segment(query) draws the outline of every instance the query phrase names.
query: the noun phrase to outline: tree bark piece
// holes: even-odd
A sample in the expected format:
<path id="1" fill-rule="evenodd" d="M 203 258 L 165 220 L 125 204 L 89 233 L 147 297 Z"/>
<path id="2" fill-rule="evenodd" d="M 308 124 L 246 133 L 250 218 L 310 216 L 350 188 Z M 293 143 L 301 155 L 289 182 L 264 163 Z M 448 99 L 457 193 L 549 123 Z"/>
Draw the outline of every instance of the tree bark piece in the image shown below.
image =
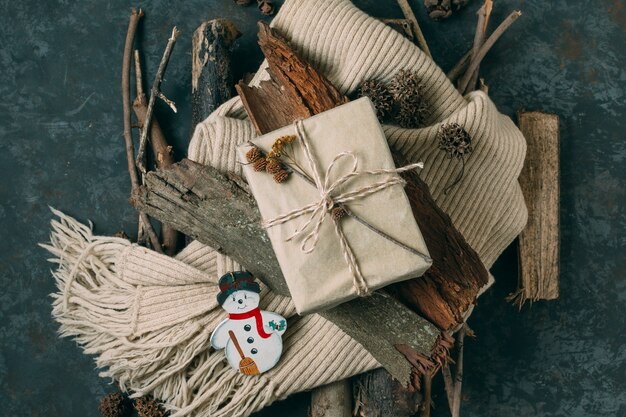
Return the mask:
<path id="1" fill-rule="evenodd" d="M 311 408 L 310 417 L 352 417 L 352 390 L 349 380 L 341 380 L 314 389 L 311 394 Z"/>
<path id="2" fill-rule="evenodd" d="M 519 238 L 519 256 L 520 270 L 518 291 L 510 297 L 521 307 L 526 300 L 534 301 L 542 299 L 549 300 L 559 298 L 559 259 L 560 243 L 559 220 L 559 119 L 557 115 L 540 112 L 526 112 L 522 111 L 517 114 L 519 127 L 527 141 L 527 150 L 526 159 L 519 180 L 528 207 L 529 221 Z"/>
<path id="3" fill-rule="evenodd" d="M 201 165 L 186 159 L 167 168 L 147 173 L 146 184 L 131 199 L 134 205 L 189 236 L 213 247 L 234 259 L 279 294 L 288 295 L 288 290 L 265 230 L 261 226 L 261 217 L 255 202 L 251 196 L 235 182 L 211 167 Z M 439 352 L 441 335 L 436 327 L 386 294 L 376 293 L 369 297 L 357 299 L 320 314 L 335 324 L 360 343 L 396 378 L 404 385 L 416 382 L 410 377 L 414 367 L 406 358 L 407 353 L 398 351 L 397 346 L 406 346 L 411 354 L 418 355 L 435 366 L 428 358 L 435 352 Z"/>
<path id="4" fill-rule="evenodd" d="M 279 36 L 265 22 L 259 22 L 259 44 L 268 62 L 272 81 L 262 81 L 259 88 L 250 87 L 241 81 L 236 87 L 251 120 L 259 133 L 265 133 L 290 124 L 300 118 L 306 118 L 330 109 L 348 101 L 327 79 L 320 74 L 309 64 L 301 59 L 292 49 L 286 40 Z"/>
<path id="5" fill-rule="evenodd" d="M 355 410 L 354 415 L 360 417 L 408 417 L 415 414 L 418 411 L 421 398 L 419 391 L 412 391 L 404 389 L 398 382 L 392 378 L 390 374 L 381 369 L 362 374 L 355 383 L 354 386 Z"/>
<path id="6" fill-rule="evenodd" d="M 488 272 L 477 254 L 467 243 L 462 235 L 454 226 L 449 216 L 437 206 L 430 193 L 428 187 L 414 170 L 402 174 L 407 181 L 405 189 L 416 220 L 427 245 L 433 264 L 422 277 L 400 282 L 387 287 L 390 294 L 443 330 L 451 330 L 464 322 L 467 311 L 474 304 L 480 289 L 488 283 Z M 407 162 L 395 154 L 396 166 L 402 166 Z"/>
<path id="7" fill-rule="evenodd" d="M 230 51 L 232 44 L 241 34 L 229 19 L 214 19 L 202 23 L 195 31 L 192 38 L 192 133 L 196 125 L 205 119 L 220 105 L 231 98 L 234 81 L 231 70 Z"/>

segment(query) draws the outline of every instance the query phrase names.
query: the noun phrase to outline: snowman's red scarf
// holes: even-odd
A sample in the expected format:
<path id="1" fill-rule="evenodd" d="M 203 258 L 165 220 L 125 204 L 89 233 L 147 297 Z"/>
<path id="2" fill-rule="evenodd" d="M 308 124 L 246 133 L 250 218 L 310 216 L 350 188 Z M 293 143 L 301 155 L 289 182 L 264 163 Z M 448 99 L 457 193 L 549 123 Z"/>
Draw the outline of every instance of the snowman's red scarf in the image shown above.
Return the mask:
<path id="1" fill-rule="evenodd" d="M 263 338 L 269 338 L 272 334 L 265 332 L 263 324 L 261 312 L 258 307 L 254 309 L 244 313 L 232 313 L 228 315 L 231 320 L 242 320 L 247 319 L 253 317 L 255 318 L 255 322 L 258 334 Z"/>

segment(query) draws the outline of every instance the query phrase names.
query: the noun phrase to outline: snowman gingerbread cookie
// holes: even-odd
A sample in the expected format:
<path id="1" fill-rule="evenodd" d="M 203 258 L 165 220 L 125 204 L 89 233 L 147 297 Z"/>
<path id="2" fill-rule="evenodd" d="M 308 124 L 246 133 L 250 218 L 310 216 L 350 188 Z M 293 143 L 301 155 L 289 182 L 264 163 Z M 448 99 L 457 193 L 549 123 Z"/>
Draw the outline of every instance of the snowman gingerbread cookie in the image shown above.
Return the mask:
<path id="1" fill-rule="evenodd" d="M 243 271 L 228 273 L 220 278 L 217 300 L 230 316 L 221 322 L 212 333 L 210 340 L 212 347 L 216 349 L 224 349 L 229 364 L 235 369 L 246 375 L 258 375 L 271 369 L 277 364 L 281 356 L 283 347 L 282 336 L 286 329 L 286 319 L 278 314 L 259 309 L 260 293 L 260 287 L 251 274 Z"/>

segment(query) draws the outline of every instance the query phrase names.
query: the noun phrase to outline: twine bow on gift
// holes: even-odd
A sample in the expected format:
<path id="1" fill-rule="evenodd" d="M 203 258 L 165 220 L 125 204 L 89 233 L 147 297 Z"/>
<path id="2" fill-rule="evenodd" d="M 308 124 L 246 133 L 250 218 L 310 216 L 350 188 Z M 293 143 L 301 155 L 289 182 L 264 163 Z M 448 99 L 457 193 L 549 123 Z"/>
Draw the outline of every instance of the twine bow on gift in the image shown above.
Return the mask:
<path id="1" fill-rule="evenodd" d="M 326 216 L 331 214 L 334 208 L 339 207 L 352 217 L 357 218 L 343 204 L 360 199 L 395 185 L 404 185 L 405 181 L 397 175 L 385 179 L 353 190 L 338 192 L 339 188 L 352 178 L 373 175 L 373 176 L 395 174 L 423 167 L 423 163 L 415 163 L 396 169 L 385 169 L 362 171 L 358 171 L 358 158 L 351 152 L 341 152 L 336 155 L 325 171 L 324 180 L 320 175 L 320 171 L 312 154 L 303 126 L 302 120 L 297 120 L 295 124 L 296 133 L 303 147 L 306 160 L 312 172 L 312 178 L 300 173 L 318 189 L 320 199 L 312 203 L 278 216 L 263 223 L 263 227 L 267 228 L 286 223 L 296 218 L 309 214 L 308 220 L 285 241 L 289 241 L 299 238 L 303 239 L 300 249 L 304 253 L 311 253 L 315 248 L 319 239 L 319 231 Z M 354 286 L 358 296 L 365 296 L 371 293 L 362 275 L 355 256 L 342 230 L 338 216 L 331 216 L 335 232 L 339 239 L 343 256 L 353 277 Z M 407 246 L 367 223 L 363 219 L 356 219 L 383 237 L 416 254 L 429 262 L 430 258 L 416 250 Z M 352 158 L 352 165 L 348 172 L 333 181 L 331 179 L 339 161 L 345 158 Z"/>

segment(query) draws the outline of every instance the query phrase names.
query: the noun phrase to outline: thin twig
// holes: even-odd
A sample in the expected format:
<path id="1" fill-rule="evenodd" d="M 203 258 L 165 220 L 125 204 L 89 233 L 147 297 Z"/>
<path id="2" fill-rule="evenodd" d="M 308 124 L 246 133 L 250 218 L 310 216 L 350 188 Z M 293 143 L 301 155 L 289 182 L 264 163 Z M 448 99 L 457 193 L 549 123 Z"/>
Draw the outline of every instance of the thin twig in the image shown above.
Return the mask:
<path id="1" fill-rule="evenodd" d="M 425 372 L 423 376 L 423 399 L 422 403 L 420 407 L 420 417 L 430 417 L 430 413 L 432 405 L 432 379 L 435 373 Z"/>
<path id="2" fill-rule="evenodd" d="M 472 50 L 471 58 L 470 62 L 475 61 L 477 55 L 480 48 L 484 43 L 485 38 L 486 34 L 485 29 L 485 25 L 487 16 L 486 11 L 486 4 L 491 0 L 486 0 L 484 5 L 478 10 L 477 15 L 478 16 Z M 463 90 L 461 93 L 466 94 L 475 89 L 478 78 L 479 68 L 478 66 L 477 69 L 473 72 L 468 85 L 464 92 Z"/>
<path id="3" fill-rule="evenodd" d="M 488 95 L 489 89 L 489 87 L 485 82 L 484 78 L 480 78 L 479 81 L 479 90 Z"/>
<path id="4" fill-rule="evenodd" d="M 467 330 L 465 323 L 461 328 L 458 333 L 457 340 L 457 344 L 458 354 L 456 364 L 456 369 L 454 391 L 452 412 L 451 410 L 452 417 L 459 417 L 460 413 L 460 407 L 462 388 L 463 373 L 464 339 Z"/>
<path id="5" fill-rule="evenodd" d="M 136 48 L 134 51 L 135 77 L 136 81 L 136 97 L 140 97 L 140 96 L 144 95 L 143 84 L 143 78 L 139 52 Z"/>
<path id="6" fill-rule="evenodd" d="M 125 43 L 122 67 L 122 95 L 123 111 L 124 137 L 128 168 L 132 191 L 134 194 L 139 188 L 139 179 L 134 162 L 134 147 L 132 137 L 132 131 L 130 101 L 130 64 L 134 39 L 138 23 L 143 14 L 141 9 L 138 11 L 132 8 Z M 146 228 L 148 235 L 153 246 L 158 252 L 162 252 L 160 247 L 158 238 L 151 225 L 148 217 L 144 212 L 140 212 L 140 216 Z"/>
<path id="7" fill-rule="evenodd" d="M 462 74 L 469 64 L 471 59 L 472 49 L 466 52 L 463 56 L 451 70 L 446 74 L 448 79 L 454 83 L 458 77 Z"/>
<path id="8" fill-rule="evenodd" d="M 425 38 L 422 32 L 416 17 L 411 8 L 407 0 L 397 0 L 397 2 L 400 7 L 405 18 L 411 22 L 415 35 L 418 44 L 420 48 L 424 53 L 432 59 L 432 55 L 430 51 Z"/>
<path id="9" fill-rule="evenodd" d="M 445 363 L 442 367 L 442 373 L 448 404 L 450 411 L 451 411 L 453 407 L 454 385 L 451 373 L 449 364 Z"/>
<path id="10" fill-rule="evenodd" d="M 144 96 L 143 88 L 143 84 L 142 71 L 139 57 L 139 53 L 136 48 L 134 51 L 135 76 L 136 96 L 136 100 L 140 97 Z M 137 243 L 140 245 L 148 245 L 146 226 L 142 218 L 141 214 L 139 214 L 138 222 Z M 145 185 L 145 174 L 141 172 L 141 185 Z M 145 163 L 145 157 L 144 159 L 144 165 Z"/>
<path id="11" fill-rule="evenodd" d="M 478 67 L 480 63 L 487 53 L 499 38 L 522 13 L 518 9 L 509 15 L 488 38 L 480 49 L 476 57 L 476 59 L 471 62 L 467 70 L 459 83 L 458 90 L 459 92 L 465 91 L 473 73 Z"/>
<path id="12" fill-rule="evenodd" d="M 179 32 L 176 27 L 174 27 L 165 49 L 154 80 L 152 85 L 150 98 L 148 104 L 146 119 L 143 125 L 139 144 L 139 148 L 136 161 L 136 164 L 140 171 L 144 173 L 146 172 L 146 167 L 143 161 L 143 157 L 146 151 L 146 147 L 148 136 L 148 132 L 150 127 L 155 100 L 158 97 L 162 99 L 164 98 L 160 90 L 160 85 L 174 45 L 179 34 Z M 171 101 L 167 100 L 168 106 Z"/>
<path id="13" fill-rule="evenodd" d="M 134 147 L 132 139 L 132 131 L 130 103 L 130 62 L 132 47 L 138 23 L 143 14 L 140 8 L 138 13 L 133 7 L 131 14 L 127 33 L 125 43 L 122 68 L 122 94 L 124 125 L 124 137 L 125 141 L 129 175 L 131 180 L 131 186 L 135 189 L 139 183 L 137 172 L 133 162 L 134 158 Z"/>

